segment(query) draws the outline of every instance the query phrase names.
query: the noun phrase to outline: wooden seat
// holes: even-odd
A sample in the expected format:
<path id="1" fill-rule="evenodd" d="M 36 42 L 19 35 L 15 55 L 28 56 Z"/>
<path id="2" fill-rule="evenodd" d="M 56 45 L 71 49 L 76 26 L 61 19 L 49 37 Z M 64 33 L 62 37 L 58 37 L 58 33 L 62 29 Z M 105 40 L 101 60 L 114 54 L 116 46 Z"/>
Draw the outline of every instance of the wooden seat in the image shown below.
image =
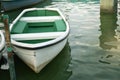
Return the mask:
<path id="1" fill-rule="evenodd" d="M 44 33 L 32 33 L 18 34 L 11 34 L 11 38 L 15 40 L 20 40 L 18 41 L 23 40 L 30 40 L 43 39 L 53 39 L 58 37 L 65 34 L 63 33 L 65 32 L 48 32 Z"/>
<path id="2" fill-rule="evenodd" d="M 39 17 L 23 17 L 19 20 L 21 21 L 32 22 L 52 22 L 56 20 L 63 19 L 59 16 L 41 16 Z"/>

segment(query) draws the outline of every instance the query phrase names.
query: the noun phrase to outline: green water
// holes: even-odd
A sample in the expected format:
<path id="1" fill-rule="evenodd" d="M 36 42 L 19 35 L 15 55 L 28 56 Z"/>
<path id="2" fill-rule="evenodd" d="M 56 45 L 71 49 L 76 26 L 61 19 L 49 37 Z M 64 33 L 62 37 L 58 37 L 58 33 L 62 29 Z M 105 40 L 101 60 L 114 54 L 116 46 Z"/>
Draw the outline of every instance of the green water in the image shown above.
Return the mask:
<path id="1" fill-rule="evenodd" d="M 117 14 L 100 14 L 100 7 L 99 0 L 54 0 L 50 1 L 50 0 L 44 3 L 36 5 L 36 7 L 48 7 L 59 8 L 64 14 L 70 25 L 71 32 L 68 38 L 68 43 L 66 46 L 59 55 L 38 74 L 35 73 L 22 62 L 19 58 L 15 57 L 15 64 L 16 70 L 17 80 L 119 80 L 120 78 L 120 42 L 119 38 L 120 28 L 120 20 L 119 9 Z M 0 80 L 9 80 L 9 72 L 0 70 Z M 8 13 L 10 17 L 11 21 L 18 15 L 21 10 L 17 11 L 8 12 Z"/>

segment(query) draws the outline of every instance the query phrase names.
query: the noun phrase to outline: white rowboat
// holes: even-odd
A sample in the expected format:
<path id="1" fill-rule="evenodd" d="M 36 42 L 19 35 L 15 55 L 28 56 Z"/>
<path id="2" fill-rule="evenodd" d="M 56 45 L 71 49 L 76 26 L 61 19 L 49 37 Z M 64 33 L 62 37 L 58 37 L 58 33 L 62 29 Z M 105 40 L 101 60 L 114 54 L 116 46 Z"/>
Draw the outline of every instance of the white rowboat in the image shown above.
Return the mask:
<path id="1" fill-rule="evenodd" d="M 11 41 L 13 45 L 14 50 L 17 56 L 21 59 L 33 70 L 37 73 L 38 73 L 51 61 L 57 56 L 64 47 L 67 41 L 67 38 L 69 34 L 69 26 L 65 18 L 62 13 L 61 13 L 59 9 L 53 8 L 29 8 L 31 9 L 26 9 L 21 12 L 20 14 L 13 22 L 10 26 L 11 36 Z"/>

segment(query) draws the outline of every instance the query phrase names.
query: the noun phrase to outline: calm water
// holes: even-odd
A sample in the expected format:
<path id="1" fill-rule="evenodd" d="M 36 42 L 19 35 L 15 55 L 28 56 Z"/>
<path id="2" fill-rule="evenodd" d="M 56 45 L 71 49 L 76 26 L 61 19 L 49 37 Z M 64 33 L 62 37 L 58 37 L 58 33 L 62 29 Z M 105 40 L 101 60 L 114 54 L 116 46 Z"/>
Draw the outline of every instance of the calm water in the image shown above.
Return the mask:
<path id="1" fill-rule="evenodd" d="M 15 56 L 15 64 L 16 70 L 17 80 L 119 80 L 120 78 L 120 37 L 120 22 L 119 9 L 117 14 L 100 14 L 100 10 L 99 9 L 100 7 L 99 0 L 54 0 L 50 1 L 50 0 L 44 3 L 36 5 L 36 7 L 48 7 L 59 8 L 64 14 L 70 25 L 71 31 L 69 37 L 68 42 L 65 47 L 59 55 L 49 64 L 38 74 L 35 73 L 23 63 L 20 59 Z M 9 80 L 9 72 L 0 70 L 0 80 Z M 17 11 L 8 12 L 8 13 L 10 17 L 11 21 L 18 15 L 21 10 Z"/>

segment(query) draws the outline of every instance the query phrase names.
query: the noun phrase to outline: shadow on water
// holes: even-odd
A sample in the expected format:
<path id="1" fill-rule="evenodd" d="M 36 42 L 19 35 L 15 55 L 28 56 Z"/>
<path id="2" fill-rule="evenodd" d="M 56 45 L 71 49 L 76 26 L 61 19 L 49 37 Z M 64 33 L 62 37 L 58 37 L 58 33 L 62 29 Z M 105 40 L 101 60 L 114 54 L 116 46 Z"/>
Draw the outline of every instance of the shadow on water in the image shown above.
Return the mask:
<path id="1" fill-rule="evenodd" d="M 114 37 L 115 35 L 115 30 L 117 27 L 117 23 L 116 25 L 117 19 L 117 14 L 113 14 L 101 13 L 100 16 L 100 21 L 101 23 L 100 28 L 101 34 L 99 38 L 100 42 L 100 47 L 106 50 L 106 49 L 110 50 L 112 48 L 117 48 L 117 46 L 112 45 L 108 45 L 104 43 L 107 42 L 116 41 L 118 40 Z"/>
<path id="2" fill-rule="evenodd" d="M 69 43 L 68 42 L 64 48 L 55 59 L 51 62 L 39 73 L 38 74 L 34 72 L 25 64 L 15 55 L 15 62 L 16 72 L 17 80 L 68 80 L 69 76 L 70 77 L 72 73 L 69 69 L 68 71 L 69 64 L 71 60 L 70 49 Z M 4 71 L 0 70 L 0 80 L 9 80 L 9 71 Z"/>

